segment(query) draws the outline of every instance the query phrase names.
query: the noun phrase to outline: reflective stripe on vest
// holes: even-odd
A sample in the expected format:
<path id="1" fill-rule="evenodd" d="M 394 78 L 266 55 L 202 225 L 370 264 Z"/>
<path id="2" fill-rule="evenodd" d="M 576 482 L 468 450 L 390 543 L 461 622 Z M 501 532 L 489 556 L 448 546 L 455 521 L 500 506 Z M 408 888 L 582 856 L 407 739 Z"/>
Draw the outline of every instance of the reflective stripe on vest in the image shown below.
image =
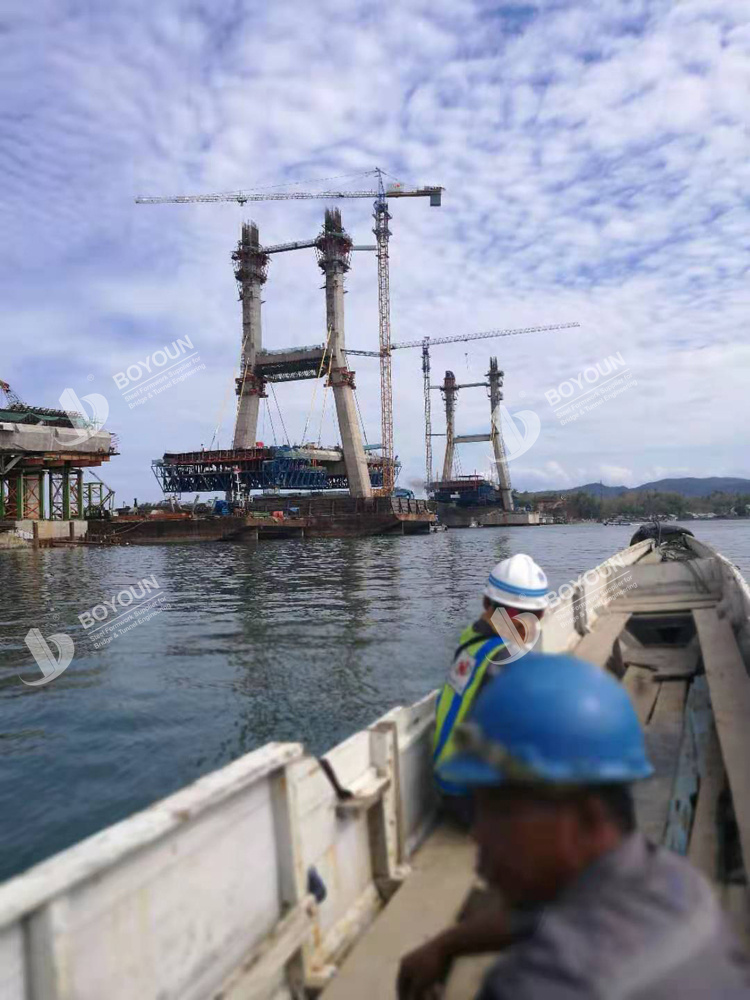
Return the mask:
<path id="1" fill-rule="evenodd" d="M 483 637 L 479 636 L 475 641 L 482 643 L 474 655 L 474 666 L 471 676 L 460 695 L 449 684 L 445 684 L 438 700 L 436 712 L 436 728 L 434 741 L 433 762 L 435 768 L 454 751 L 452 738 L 455 728 L 464 718 L 472 705 L 486 672 L 490 654 L 505 642 L 499 637 L 493 637 L 482 642 Z M 465 789 L 449 785 L 436 776 L 437 783 L 447 794 L 467 794 Z"/>

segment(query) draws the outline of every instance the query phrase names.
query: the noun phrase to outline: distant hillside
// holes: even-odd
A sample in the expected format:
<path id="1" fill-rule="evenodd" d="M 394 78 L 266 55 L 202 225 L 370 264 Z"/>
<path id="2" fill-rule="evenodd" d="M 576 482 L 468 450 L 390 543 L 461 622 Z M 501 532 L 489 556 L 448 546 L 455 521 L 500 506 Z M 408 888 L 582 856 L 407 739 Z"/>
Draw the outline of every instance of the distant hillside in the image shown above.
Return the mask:
<path id="1" fill-rule="evenodd" d="M 556 492 L 564 495 L 581 492 L 597 497 L 601 496 L 606 497 L 618 496 L 629 491 L 636 492 L 672 492 L 687 497 L 708 497 L 715 492 L 750 494 L 750 479 L 734 477 L 712 477 L 702 478 L 686 477 L 682 478 L 664 479 L 633 487 L 617 486 L 603 486 L 598 483 L 590 483 L 570 489 L 555 491 L 542 491 L 546 493 Z"/>
<path id="2" fill-rule="evenodd" d="M 623 486 L 608 486 L 604 485 L 598 483 L 591 483 L 570 489 L 546 491 L 542 492 L 551 492 L 558 493 L 562 495 L 580 492 L 586 493 L 597 497 L 601 496 L 603 497 L 618 496 L 628 491 L 631 488 Z"/>
<path id="3" fill-rule="evenodd" d="M 687 497 L 709 497 L 713 492 L 736 493 L 746 494 L 750 492 L 750 479 L 734 477 L 718 477 L 696 478 L 687 477 L 678 479 L 665 479 L 658 481 L 644 484 L 636 488 L 639 491 L 675 492 Z"/>

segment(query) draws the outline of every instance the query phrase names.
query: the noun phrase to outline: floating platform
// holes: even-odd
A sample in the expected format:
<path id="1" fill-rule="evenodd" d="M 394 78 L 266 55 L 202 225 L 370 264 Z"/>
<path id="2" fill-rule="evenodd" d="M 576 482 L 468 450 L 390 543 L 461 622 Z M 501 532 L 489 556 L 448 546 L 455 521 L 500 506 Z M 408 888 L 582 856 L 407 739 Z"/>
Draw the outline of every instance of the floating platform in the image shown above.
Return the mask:
<path id="1" fill-rule="evenodd" d="M 543 522 L 539 514 L 522 511 L 507 512 L 503 507 L 502 492 L 497 485 L 478 475 L 461 476 L 456 479 L 435 481 L 428 485 L 428 491 L 435 505 L 439 521 L 449 527 L 508 526 L 538 525 Z"/>
<path id="2" fill-rule="evenodd" d="M 369 499 L 338 496 L 285 495 L 255 498 L 246 510 L 228 515 L 195 517 L 191 515 L 163 513 L 153 516 L 129 515 L 89 522 L 88 541 L 97 544 L 161 544 L 218 541 L 252 542 L 270 539 L 297 537 L 355 537 L 389 534 L 427 534 L 436 520 L 433 504 L 423 500 L 392 497 L 378 497 Z"/>
<path id="3" fill-rule="evenodd" d="M 485 506 L 461 506 L 456 504 L 436 502 L 435 507 L 439 521 L 447 526 L 452 528 L 486 526 L 519 526 L 538 525 L 542 523 L 539 513 L 522 511 L 506 512 L 501 507 Z"/>
<path id="4" fill-rule="evenodd" d="M 287 495 L 255 498 L 248 514 L 246 533 L 256 529 L 259 538 L 284 536 L 284 533 L 299 533 L 309 537 L 338 537 L 389 534 L 408 534 L 429 533 L 431 525 L 436 522 L 434 505 L 425 500 L 395 497 L 353 498 L 348 496 L 329 496 Z M 283 518 L 272 524 L 274 512 L 283 514 Z"/>

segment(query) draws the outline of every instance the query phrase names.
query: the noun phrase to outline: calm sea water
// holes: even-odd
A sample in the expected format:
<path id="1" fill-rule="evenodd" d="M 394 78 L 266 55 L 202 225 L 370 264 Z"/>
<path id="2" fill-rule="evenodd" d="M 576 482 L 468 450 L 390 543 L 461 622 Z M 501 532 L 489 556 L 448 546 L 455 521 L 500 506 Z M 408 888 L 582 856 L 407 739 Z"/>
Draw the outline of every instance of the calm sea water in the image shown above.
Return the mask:
<path id="1" fill-rule="evenodd" d="M 507 529 L 455 530 L 433 536 L 266 542 L 255 548 L 226 544 L 1 552 L 0 558 L 0 878 L 6 878 L 270 740 L 302 740 L 314 752 L 321 753 L 395 704 L 411 703 L 441 683 L 460 629 L 479 614 L 481 589 L 491 565 L 516 551 L 527 551 L 544 566 L 554 588 L 627 545 L 634 528 L 582 525 Z M 167 594 L 171 607 L 97 651 L 77 616 L 152 574 Z M 28 688 L 19 680 L 42 677 L 23 640 L 30 628 L 71 634 L 77 647 L 68 671 L 43 688 Z M 719 522 L 690 525 L 696 534 L 717 547 L 750 578 L 750 524 Z"/>

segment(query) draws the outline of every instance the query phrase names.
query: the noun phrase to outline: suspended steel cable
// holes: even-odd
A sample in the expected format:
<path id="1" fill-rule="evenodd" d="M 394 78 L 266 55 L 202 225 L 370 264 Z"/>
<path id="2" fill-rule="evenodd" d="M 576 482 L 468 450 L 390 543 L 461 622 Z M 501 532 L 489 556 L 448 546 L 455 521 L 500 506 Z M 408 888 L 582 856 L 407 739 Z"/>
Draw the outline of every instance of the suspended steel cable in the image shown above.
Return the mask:
<path id="1" fill-rule="evenodd" d="M 274 425 L 270 403 L 266 397 L 266 407 L 271 427 L 273 437 L 274 445 L 278 443 Z"/>
<path id="2" fill-rule="evenodd" d="M 321 413 L 318 438 L 318 444 L 321 445 L 322 439 L 322 428 L 326 405 L 328 396 L 328 392 L 333 359 L 330 355 L 326 382 L 324 385 L 324 390 Z"/>
<path id="3" fill-rule="evenodd" d="M 288 446 L 291 447 L 290 441 L 285 425 L 282 412 L 281 410 L 276 396 L 274 384 L 271 381 L 270 385 L 273 397 L 277 407 L 279 417 L 286 441 Z"/>
<path id="4" fill-rule="evenodd" d="M 218 436 L 224 417 L 226 407 L 233 383 L 236 377 L 235 373 L 233 372 L 230 377 L 221 405 L 217 424 L 211 440 L 209 450 L 211 450 Z"/>
<path id="5" fill-rule="evenodd" d="M 356 390 L 354 390 L 353 393 L 357 410 L 359 415 L 360 423 L 365 443 L 368 444 L 367 436 L 361 411 Z"/>
<path id="6" fill-rule="evenodd" d="M 328 328 L 328 334 L 316 381 L 313 390 L 310 407 L 304 427 L 301 443 L 304 444 L 306 440 L 307 431 L 314 407 L 318 386 L 324 367 L 332 330 L 330 326 Z"/>

